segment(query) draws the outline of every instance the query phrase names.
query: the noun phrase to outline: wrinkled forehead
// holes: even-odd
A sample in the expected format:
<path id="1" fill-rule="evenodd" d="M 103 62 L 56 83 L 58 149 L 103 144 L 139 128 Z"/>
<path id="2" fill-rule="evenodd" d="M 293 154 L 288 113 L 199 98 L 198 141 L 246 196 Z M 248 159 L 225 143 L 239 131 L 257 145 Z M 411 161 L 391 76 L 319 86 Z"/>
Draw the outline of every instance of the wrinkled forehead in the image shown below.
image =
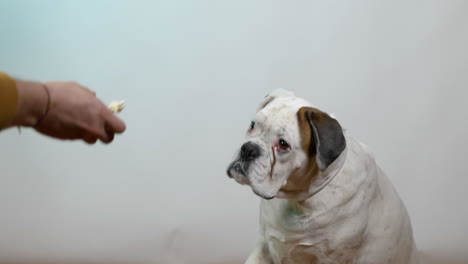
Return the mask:
<path id="1" fill-rule="evenodd" d="M 297 124 L 297 113 L 300 108 L 305 106 L 314 107 L 311 103 L 301 98 L 292 96 L 290 97 L 281 97 L 275 98 L 267 103 L 263 108 L 259 109 L 256 115 L 256 121 L 270 126 L 281 125 L 288 125 Z"/>

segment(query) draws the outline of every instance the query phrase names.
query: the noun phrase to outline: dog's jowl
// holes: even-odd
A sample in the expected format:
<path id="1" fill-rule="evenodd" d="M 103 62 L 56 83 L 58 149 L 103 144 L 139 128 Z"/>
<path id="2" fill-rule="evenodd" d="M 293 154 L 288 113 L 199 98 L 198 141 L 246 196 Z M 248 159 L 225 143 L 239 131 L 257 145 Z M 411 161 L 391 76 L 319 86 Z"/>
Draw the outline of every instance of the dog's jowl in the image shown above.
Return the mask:
<path id="1" fill-rule="evenodd" d="M 309 264 L 314 263 L 327 264 L 412 264 L 417 263 L 417 251 L 413 239 L 411 223 L 405 207 L 391 183 L 363 144 L 344 133 L 338 121 L 306 101 L 285 90 L 276 90 L 266 97 L 261 103 L 253 120 L 248 122 L 247 140 L 240 148 L 237 157 L 228 167 L 227 175 L 241 184 L 249 185 L 254 193 L 262 198 L 260 210 L 261 218 L 260 238 L 257 246 L 248 257 L 246 263 L 251 264 Z"/>

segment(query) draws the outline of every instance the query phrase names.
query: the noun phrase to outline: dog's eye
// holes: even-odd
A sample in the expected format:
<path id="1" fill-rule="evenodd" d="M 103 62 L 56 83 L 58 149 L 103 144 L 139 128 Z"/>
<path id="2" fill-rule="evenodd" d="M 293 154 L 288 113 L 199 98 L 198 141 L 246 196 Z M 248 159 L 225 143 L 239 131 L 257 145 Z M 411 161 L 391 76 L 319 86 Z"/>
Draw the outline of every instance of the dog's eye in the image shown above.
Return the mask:
<path id="1" fill-rule="evenodd" d="M 250 125 L 250 129 L 253 130 L 255 126 L 255 122 L 253 120 Z"/>
<path id="2" fill-rule="evenodd" d="M 280 139 L 279 142 L 279 150 L 283 151 L 287 151 L 290 150 L 290 146 L 284 139 Z"/>

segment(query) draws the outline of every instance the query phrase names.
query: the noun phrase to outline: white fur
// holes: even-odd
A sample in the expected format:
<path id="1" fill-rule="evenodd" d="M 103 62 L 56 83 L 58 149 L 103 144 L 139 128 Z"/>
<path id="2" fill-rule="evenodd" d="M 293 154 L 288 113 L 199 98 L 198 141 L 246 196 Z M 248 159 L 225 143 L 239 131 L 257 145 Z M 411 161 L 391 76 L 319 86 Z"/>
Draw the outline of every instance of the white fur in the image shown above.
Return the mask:
<path id="1" fill-rule="evenodd" d="M 363 264 L 411 264 L 418 263 L 416 249 L 413 239 L 410 220 L 405 208 L 389 180 L 378 166 L 373 157 L 362 144 L 350 137 L 345 135 L 347 147 L 341 154 L 324 172 L 320 172 L 317 178 L 305 192 L 284 195 L 279 189 L 285 185 L 292 171 L 301 168 L 306 164 L 308 157 L 302 148 L 296 112 L 303 106 L 313 106 L 305 100 L 295 97 L 292 93 L 281 90 L 271 94 L 262 102 L 260 111 L 255 116 L 256 128 L 247 134 L 247 140 L 255 143 L 260 146 L 262 153 L 250 167 L 245 176 L 232 172 L 233 178 L 240 183 L 249 185 L 256 194 L 265 198 L 277 197 L 270 200 L 262 199 L 260 212 L 261 220 L 261 234 L 258 245 L 245 262 L 251 264 L 267 263 L 272 264 L 286 263 L 297 264 L 324 263 Z M 291 145 L 291 151 L 284 154 L 277 153 L 274 146 L 280 137 L 284 139 Z M 272 159 L 276 154 L 276 164 L 272 166 Z M 262 108 L 265 101 L 270 102 Z M 271 169 L 274 171 L 270 178 Z"/>

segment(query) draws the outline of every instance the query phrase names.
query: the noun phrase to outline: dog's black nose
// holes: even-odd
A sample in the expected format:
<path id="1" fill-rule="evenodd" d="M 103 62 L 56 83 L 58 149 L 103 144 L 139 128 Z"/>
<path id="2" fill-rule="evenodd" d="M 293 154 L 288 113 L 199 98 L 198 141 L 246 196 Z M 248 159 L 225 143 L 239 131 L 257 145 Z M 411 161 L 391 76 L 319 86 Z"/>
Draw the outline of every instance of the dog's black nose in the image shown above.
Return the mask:
<path id="1" fill-rule="evenodd" d="M 242 145 L 241 150 L 241 154 L 240 152 L 241 159 L 248 161 L 252 160 L 260 156 L 260 150 L 259 146 L 254 143 L 250 142 L 246 142 L 246 143 Z"/>

